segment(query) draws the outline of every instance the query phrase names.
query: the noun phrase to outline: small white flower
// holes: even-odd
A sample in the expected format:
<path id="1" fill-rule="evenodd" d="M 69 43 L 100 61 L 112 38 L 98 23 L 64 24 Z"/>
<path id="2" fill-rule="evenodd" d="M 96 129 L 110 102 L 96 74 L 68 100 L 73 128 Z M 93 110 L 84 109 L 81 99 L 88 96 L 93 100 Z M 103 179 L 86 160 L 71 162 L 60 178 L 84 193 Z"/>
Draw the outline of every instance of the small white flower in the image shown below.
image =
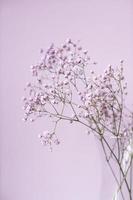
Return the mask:
<path id="1" fill-rule="evenodd" d="M 27 120 L 27 118 L 22 118 L 22 121 L 26 122 Z"/>
<path id="2" fill-rule="evenodd" d="M 88 107 L 90 101 L 86 100 L 85 102 L 85 106 Z"/>
<path id="3" fill-rule="evenodd" d="M 25 113 L 29 113 L 31 108 L 31 107 L 32 106 L 28 105 L 25 110 Z"/>
<path id="4" fill-rule="evenodd" d="M 31 86 L 31 83 L 29 82 L 27 82 L 26 86 L 29 87 Z"/>
<path id="5" fill-rule="evenodd" d="M 42 135 L 40 134 L 39 133 L 38 138 L 41 139 Z"/>
<path id="6" fill-rule="evenodd" d="M 55 100 L 51 100 L 51 103 L 54 104 L 55 104 Z"/>
<path id="7" fill-rule="evenodd" d="M 72 42 L 70 38 L 67 38 L 66 41 L 66 43 L 71 43 Z"/>
<path id="8" fill-rule="evenodd" d="M 51 134 L 50 133 L 48 130 L 46 130 L 42 132 L 44 133 L 42 135 L 45 137 Z"/>
<path id="9" fill-rule="evenodd" d="M 84 112 L 84 116 L 86 119 L 89 115 L 87 111 Z"/>
<path id="10" fill-rule="evenodd" d="M 65 85 L 69 84 L 68 80 L 64 80 L 63 83 Z"/>
<path id="11" fill-rule="evenodd" d="M 91 133 L 89 132 L 91 131 L 87 130 L 84 132 L 88 135 Z"/>
<path id="12" fill-rule="evenodd" d="M 22 99 L 22 101 L 26 101 L 27 100 L 26 97 L 23 96 Z"/>
<path id="13" fill-rule="evenodd" d="M 77 105 L 78 108 L 81 108 L 81 105 Z"/>
<path id="14" fill-rule="evenodd" d="M 30 118 L 30 122 L 34 122 L 34 119 Z"/>
<path id="15" fill-rule="evenodd" d="M 94 74 L 94 71 L 92 70 L 89 72 L 92 74 Z"/>

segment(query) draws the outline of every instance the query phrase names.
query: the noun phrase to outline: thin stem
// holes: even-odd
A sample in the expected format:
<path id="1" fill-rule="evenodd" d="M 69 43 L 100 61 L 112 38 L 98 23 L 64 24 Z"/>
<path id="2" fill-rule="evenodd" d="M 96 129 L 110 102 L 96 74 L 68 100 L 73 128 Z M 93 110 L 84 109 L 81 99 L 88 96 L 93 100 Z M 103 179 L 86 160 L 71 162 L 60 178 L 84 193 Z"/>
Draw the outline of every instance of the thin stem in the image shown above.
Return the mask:
<path id="1" fill-rule="evenodd" d="M 119 187 L 119 182 L 112 167 L 108 158 L 107 155 L 104 145 L 103 140 L 102 142 L 102 138 L 100 139 L 102 146 L 105 156 L 106 160 L 109 167 L 116 182 Z M 122 190 L 120 190 L 121 194 L 123 200 L 125 200 L 125 198 L 123 194 Z"/>
<path id="2" fill-rule="evenodd" d="M 126 178 L 128 173 L 131 166 L 131 162 L 130 165 L 128 167 L 128 169 L 127 169 L 125 174 L 121 182 L 117 191 L 118 193 L 119 191 L 119 189 L 120 191 L 123 184 L 123 182 L 124 182 Z M 131 193 L 130 191 L 129 195 L 130 193 L 130 200 L 132 200 Z M 130 187 L 130 189 L 131 189 L 131 188 Z"/>
<path id="3" fill-rule="evenodd" d="M 116 161 L 119 167 L 122 174 L 124 180 L 123 181 L 125 182 L 127 189 L 129 193 L 130 200 L 132 200 L 130 188 L 127 181 L 124 173 L 120 163 L 119 162 L 119 161 L 115 154 L 112 150 L 110 146 L 107 142 L 105 138 L 103 136 L 103 139 L 109 149 L 112 153 L 112 154 Z"/>
<path id="4" fill-rule="evenodd" d="M 132 190 L 133 190 L 132 186 L 132 182 L 133 170 L 133 157 L 131 157 L 131 161 L 130 172 L 130 184 L 131 196 L 132 194 Z"/>

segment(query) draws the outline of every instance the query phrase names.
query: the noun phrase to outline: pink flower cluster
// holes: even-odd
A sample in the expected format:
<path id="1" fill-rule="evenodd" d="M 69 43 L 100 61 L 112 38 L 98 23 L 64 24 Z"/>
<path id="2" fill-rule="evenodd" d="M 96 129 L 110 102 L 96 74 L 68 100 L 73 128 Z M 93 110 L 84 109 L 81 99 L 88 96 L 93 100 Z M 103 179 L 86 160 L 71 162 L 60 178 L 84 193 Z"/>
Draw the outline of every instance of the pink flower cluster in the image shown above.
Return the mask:
<path id="1" fill-rule="evenodd" d="M 95 68 L 96 62 L 92 62 L 88 54 L 88 52 L 83 50 L 79 43 L 74 43 L 70 38 L 60 47 L 56 47 L 52 44 L 45 54 L 41 48 L 41 60 L 35 65 L 31 66 L 31 70 L 33 79 L 30 83 L 27 83 L 25 90 L 25 96 L 23 97 L 24 107 L 23 105 L 24 113 L 24 121 L 30 120 L 32 122 L 41 117 L 47 116 L 55 123 L 52 131 L 45 131 L 39 135 L 40 142 L 44 145 L 50 147 L 51 151 L 53 144 L 58 145 L 60 142 L 56 134 L 56 130 L 58 123 L 64 120 L 73 123 L 73 122 L 83 124 L 87 129 L 86 133 L 93 133 L 100 141 L 106 160 L 117 183 L 118 187 L 117 193 L 120 191 L 123 200 L 127 199 L 127 192 L 125 199 L 122 189 L 123 183 L 128 192 L 130 200 L 132 200 L 132 171 L 133 149 L 133 112 L 126 107 L 127 84 L 125 81 L 123 70 L 123 62 L 122 60 L 117 68 L 110 65 L 107 68 L 102 74 L 96 75 L 94 68 Z M 115 170 L 111 164 L 112 159 L 116 163 L 119 173 L 115 174 Z M 121 175 L 117 178 L 117 174 Z M 129 176 L 129 182 L 127 176 Z"/>
<path id="2" fill-rule="evenodd" d="M 52 133 L 48 131 L 44 131 L 43 133 L 38 135 L 39 138 L 41 143 L 43 144 L 41 145 L 46 145 L 50 147 L 51 151 L 52 149 L 51 147 L 53 142 L 54 143 L 57 145 L 60 143 L 58 139 L 59 138 L 57 138 L 55 133 Z"/>
<path id="3" fill-rule="evenodd" d="M 27 95 L 23 98 L 24 104 L 24 121 L 30 120 L 32 122 L 40 117 L 49 116 L 52 120 L 55 119 L 55 127 L 51 134 L 41 135 L 40 138 L 44 145 L 45 144 L 51 145 L 54 140 L 56 124 L 61 120 L 67 120 L 71 122 L 78 122 L 86 126 L 88 131 L 90 130 L 100 137 L 104 134 L 110 137 L 122 138 L 120 139 L 121 149 L 125 148 L 124 144 L 125 138 L 132 138 L 132 133 L 127 133 L 126 129 L 128 130 L 133 128 L 133 123 L 128 123 L 128 128 L 125 122 L 126 115 L 128 115 L 128 120 L 131 119 L 131 114 L 128 114 L 125 105 L 125 98 L 127 86 L 124 79 L 123 70 L 123 61 L 120 62 L 120 66 L 114 69 L 111 65 L 100 75 L 96 75 L 94 71 L 90 69 L 97 63 L 95 62 L 91 62 L 88 52 L 83 50 L 83 49 L 78 43 L 74 43 L 70 38 L 60 47 L 56 47 L 52 44 L 45 54 L 41 49 L 41 60 L 35 65 L 31 66 L 31 70 L 33 78 L 32 82 L 27 84 L 25 90 Z M 53 142 L 58 144 L 60 142 Z"/>

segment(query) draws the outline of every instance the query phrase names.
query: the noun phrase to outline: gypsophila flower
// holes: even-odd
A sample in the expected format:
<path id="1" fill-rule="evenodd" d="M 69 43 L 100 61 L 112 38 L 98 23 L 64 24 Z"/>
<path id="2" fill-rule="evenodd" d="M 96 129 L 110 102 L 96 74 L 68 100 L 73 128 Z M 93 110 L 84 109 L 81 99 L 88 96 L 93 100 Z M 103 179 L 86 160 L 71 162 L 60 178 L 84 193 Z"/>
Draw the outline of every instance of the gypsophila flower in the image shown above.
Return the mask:
<path id="1" fill-rule="evenodd" d="M 54 132 L 52 133 L 48 131 L 44 131 L 43 133 L 38 135 L 38 137 L 40 140 L 41 144 L 45 146 L 49 146 L 52 151 L 52 145 L 53 143 L 57 145 L 60 143 L 57 137 Z"/>
<path id="2" fill-rule="evenodd" d="M 75 43 L 71 39 L 67 39 L 65 43 L 58 47 L 52 44 L 45 53 L 44 49 L 41 49 L 41 58 L 38 63 L 30 67 L 33 79 L 33 81 L 27 83 L 25 89 L 26 95 L 22 98 L 24 105 L 23 107 L 24 111 L 24 116 L 23 120 L 32 122 L 41 117 L 48 117 L 54 124 L 53 132 L 45 131 L 39 135 L 40 142 L 45 146 L 49 146 L 52 151 L 53 144 L 59 144 L 60 142 L 56 135 L 57 125 L 64 120 L 72 123 L 77 122 L 85 126 L 87 129 L 86 133 L 93 133 L 100 141 L 107 162 L 118 185 L 118 193 L 120 190 L 123 200 L 122 187 L 124 183 L 129 193 L 128 198 L 132 200 L 132 193 L 127 178 L 128 170 L 131 170 L 131 162 L 133 158 L 133 113 L 126 107 L 127 86 L 124 75 L 124 62 L 122 59 L 118 67 L 114 67 L 110 65 L 105 69 L 103 73 L 97 75 L 95 71 L 95 65 L 98 63 L 91 60 L 87 50 L 83 50 L 79 42 Z M 116 178 L 113 167 L 111 165 L 112 160 L 115 162 L 119 170 L 121 179 Z"/>

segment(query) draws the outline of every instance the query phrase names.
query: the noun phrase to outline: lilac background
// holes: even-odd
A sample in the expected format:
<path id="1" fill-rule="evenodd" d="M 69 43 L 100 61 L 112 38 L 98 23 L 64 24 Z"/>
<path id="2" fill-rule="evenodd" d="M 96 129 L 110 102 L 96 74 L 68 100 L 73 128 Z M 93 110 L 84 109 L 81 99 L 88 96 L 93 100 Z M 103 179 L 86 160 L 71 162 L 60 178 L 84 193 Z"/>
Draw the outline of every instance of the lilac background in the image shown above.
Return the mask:
<path id="1" fill-rule="evenodd" d="M 62 124 L 58 131 L 62 143 L 51 153 L 40 145 L 37 135 L 45 129 L 48 129 L 52 125 L 47 121 L 38 121 L 34 124 L 26 124 L 21 121 L 23 115 L 21 97 L 24 94 L 23 89 L 26 83 L 30 78 L 29 66 L 39 60 L 39 51 L 41 47 L 47 48 L 53 41 L 59 46 L 66 38 L 70 37 L 74 40 L 80 39 L 83 46 L 89 50 L 91 57 L 95 59 L 99 63 L 97 71 L 101 72 L 108 64 L 118 64 L 120 59 L 126 60 L 125 72 L 128 80 L 130 98 L 129 103 L 133 101 L 132 94 L 132 85 L 133 61 L 132 57 L 133 47 L 133 0 L 62 0 L 27 1 L 4 0 L 0 2 L 0 92 L 0 153 L 0 200 L 86 200 L 90 199 L 95 200 L 110 200 L 112 191 L 114 191 L 114 186 L 113 181 L 110 176 L 110 172 L 103 162 L 101 151 L 96 140 L 91 136 L 88 137 L 84 132 L 84 128 L 80 126 L 74 126 L 70 127 L 69 124 Z"/>

